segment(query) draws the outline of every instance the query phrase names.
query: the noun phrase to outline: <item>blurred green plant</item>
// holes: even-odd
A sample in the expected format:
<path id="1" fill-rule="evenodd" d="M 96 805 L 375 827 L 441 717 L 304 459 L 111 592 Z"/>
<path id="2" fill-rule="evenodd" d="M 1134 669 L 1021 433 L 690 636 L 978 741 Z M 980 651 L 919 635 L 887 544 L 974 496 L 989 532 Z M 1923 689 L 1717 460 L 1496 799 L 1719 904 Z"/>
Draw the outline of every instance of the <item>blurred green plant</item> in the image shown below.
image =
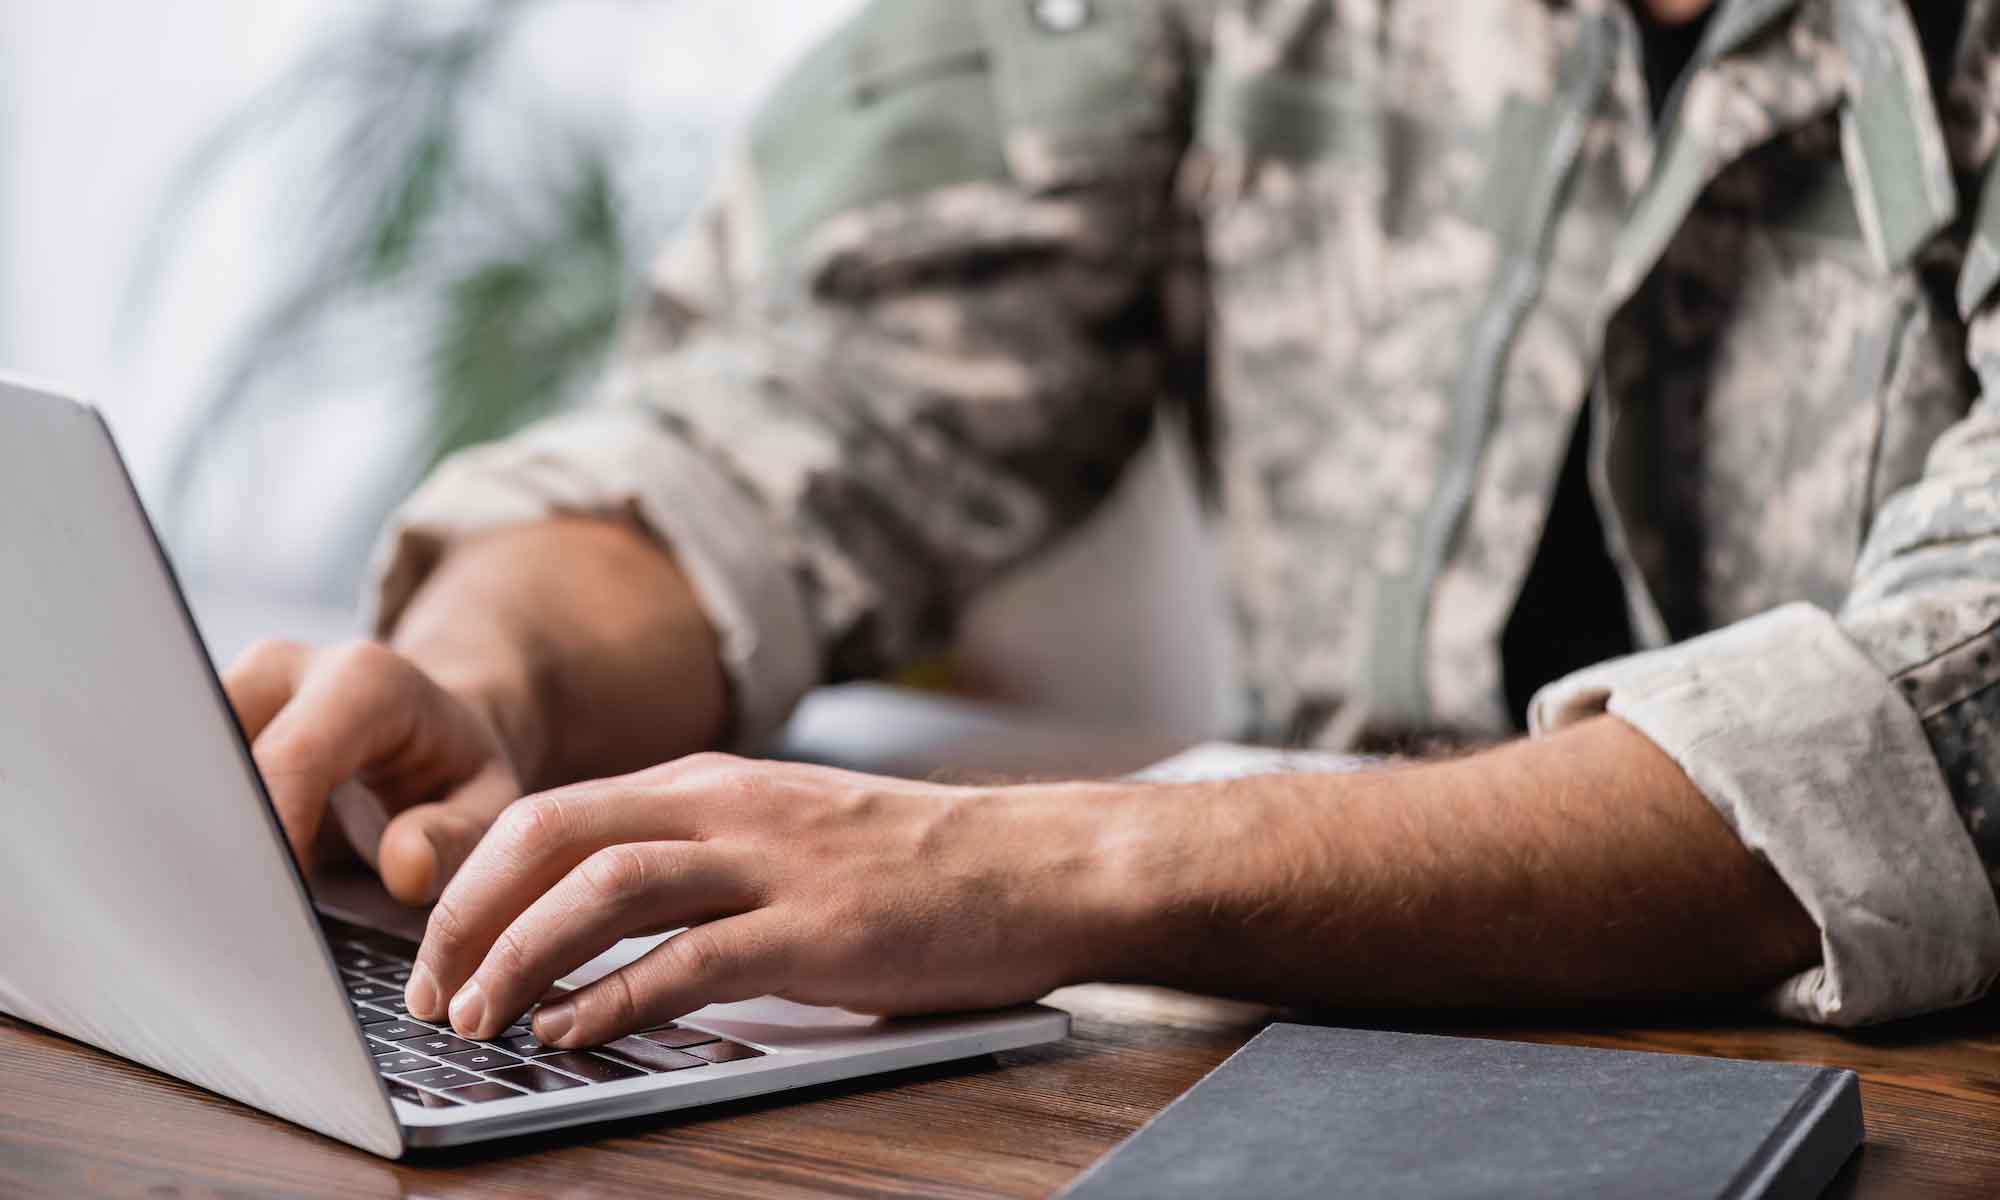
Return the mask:
<path id="1" fill-rule="evenodd" d="M 267 393 L 298 394 L 270 386 L 282 369 L 308 358 L 358 313 L 394 313 L 391 324 L 414 337 L 426 405 L 411 479 L 457 449 L 500 436 L 566 402 L 597 366 L 613 334 L 637 248 L 619 202 L 612 151 L 600 135 L 545 135 L 539 115 L 505 103 L 499 65 L 526 12 L 551 0 L 473 0 L 444 17 L 437 6 L 385 0 L 304 59 L 210 135 L 191 156 L 159 216 L 135 296 L 142 311 L 163 257 L 194 206 L 216 189 L 227 168 L 256 146 L 311 147 L 300 204 L 300 262 L 227 354 L 216 383 L 186 428 L 166 481 L 169 510 L 184 513 L 209 450 Z M 533 148 L 500 167 L 479 148 L 509 135 Z"/>

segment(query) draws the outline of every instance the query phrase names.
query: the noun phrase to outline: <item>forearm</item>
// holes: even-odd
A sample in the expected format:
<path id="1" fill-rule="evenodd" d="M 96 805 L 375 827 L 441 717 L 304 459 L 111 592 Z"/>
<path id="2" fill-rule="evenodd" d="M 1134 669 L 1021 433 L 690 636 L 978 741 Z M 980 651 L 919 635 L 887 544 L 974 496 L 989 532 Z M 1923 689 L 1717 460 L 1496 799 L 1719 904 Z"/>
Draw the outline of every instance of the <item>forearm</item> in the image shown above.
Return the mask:
<path id="1" fill-rule="evenodd" d="M 1818 960 L 1816 928 L 1771 869 L 1750 854 L 1678 767 L 1629 726 L 1609 717 L 1463 759 L 1355 776 L 1286 775 L 1130 793 L 1105 857 L 1117 882 L 1110 935 L 1090 938 L 1096 957 L 1079 973 L 1295 1003 L 1543 1004 L 1630 995 L 1748 994 Z"/>
<path id="2" fill-rule="evenodd" d="M 1678 769 L 1633 729 L 1609 717 L 1474 758 L 1368 776 L 1291 776 L 1202 786 L 1108 783 L 959 788 L 807 766 L 695 755 L 640 773 L 523 800 L 491 829 L 438 903 L 421 956 L 430 986 L 409 1005 L 422 1020 L 449 1016 L 464 1037 L 493 1037 L 565 973 L 619 939 L 652 929 L 687 927 L 648 956 L 536 1014 L 536 1036 L 566 1048 L 594 1045 L 716 1003 L 765 993 L 868 1013 L 915 1013 L 996 1008 L 1036 998 L 1070 981 L 1138 981 L 1295 1004 L 1539 1004 L 1646 994 L 1744 995 L 1813 961 L 1815 932 L 1778 879 L 1750 855 Z"/>
<path id="3" fill-rule="evenodd" d="M 626 523 L 578 517 L 554 519 L 491 533 L 455 547 L 416 594 L 391 633 L 391 644 L 444 686 L 485 713 L 505 740 L 525 787 L 536 790 L 575 780 L 619 774 L 717 744 L 726 726 L 727 688 L 713 634 L 683 573 L 660 544 Z"/>

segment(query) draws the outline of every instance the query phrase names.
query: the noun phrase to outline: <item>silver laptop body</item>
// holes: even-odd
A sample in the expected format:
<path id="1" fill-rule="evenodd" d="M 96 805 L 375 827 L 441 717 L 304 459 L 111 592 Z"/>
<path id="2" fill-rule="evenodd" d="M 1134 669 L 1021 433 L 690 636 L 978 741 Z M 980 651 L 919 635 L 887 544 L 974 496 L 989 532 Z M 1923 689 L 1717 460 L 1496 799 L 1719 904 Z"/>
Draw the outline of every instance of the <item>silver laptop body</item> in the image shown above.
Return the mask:
<path id="1" fill-rule="evenodd" d="M 1068 1015 L 1038 1006 L 985 1014 L 889 1022 L 768 998 L 701 1009 L 626 1057 L 613 1051 L 565 1061 L 520 1039 L 452 1049 L 439 1031 L 396 1012 L 407 944 L 322 916 L 308 894 L 187 608 L 104 422 L 93 409 L 45 389 L 0 376 L 0 1011 L 178 1077 L 380 1155 L 672 1110 L 1059 1040 L 1068 1034 Z M 520 1068 L 555 1074 L 560 1089 L 537 1093 L 501 1081 L 548 1080 Z"/>

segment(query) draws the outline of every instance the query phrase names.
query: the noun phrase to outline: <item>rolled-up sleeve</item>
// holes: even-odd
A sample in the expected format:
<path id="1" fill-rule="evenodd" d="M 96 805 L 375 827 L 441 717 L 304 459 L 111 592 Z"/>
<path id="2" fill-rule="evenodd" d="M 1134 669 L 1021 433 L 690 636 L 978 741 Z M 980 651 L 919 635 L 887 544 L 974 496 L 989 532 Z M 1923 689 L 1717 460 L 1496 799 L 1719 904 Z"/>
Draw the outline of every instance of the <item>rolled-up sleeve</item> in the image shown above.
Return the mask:
<path id="1" fill-rule="evenodd" d="M 397 513 L 377 552 L 370 595 L 370 625 L 379 632 L 390 630 L 417 589 L 454 542 L 561 513 L 634 518 L 670 547 L 714 630 L 732 688 L 735 742 L 745 750 L 759 745 L 782 723 L 795 703 L 819 678 L 818 654 L 798 584 L 773 545 L 764 514 L 721 474 L 641 412 L 606 409 L 558 418 L 515 438 L 458 455 L 437 472 Z"/>
<path id="2" fill-rule="evenodd" d="M 1989 168 L 1954 304 L 1928 292 L 1914 313 L 1915 328 L 1960 339 L 1975 392 L 1961 415 L 1931 444 L 1920 476 L 1886 496 L 1871 515 L 1850 588 L 1837 612 L 1797 604 L 1675 646 L 1590 669 L 1550 686 L 1535 701 L 1532 722 L 1543 731 L 1606 709 L 1641 729 L 1680 764 L 1752 850 L 1770 862 L 1822 930 L 1823 962 L 1780 987 L 1773 1002 L 1785 1014 L 1820 1022 L 1854 1025 L 1947 1007 L 1980 997 L 2000 968 L 2000 555 L 2000 157 Z"/>
<path id="3" fill-rule="evenodd" d="M 1637 728 L 1679 764 L 1752 852 L 1768 862 L 1821 929 L 1822 961 L 1774 989 L 1767 1001 L 1780 1015 L 1812 1022 L 1852 1026 L 1962 1004 L 1983 995 L 2000 965 L 2000 919 L 1982 862 L 1953 808 L 1953 797 L 1922 721 L 1904 693 L 1827 611 L 1803 604 L 1789 606 L 1677 645 L 1589 668 L 1545 688 L 1533 701 L 1530 724 L 1543 733 L 1606 710 Z"/>
<path id="4" fill-rule="evenodd" d="M 565 511 L 635 517 L 675 553 L 718 632 L 732 685 L 738 743 L 754 747 L 815 683 L 884 674 L 944 646 L 973 595 L 1085 518 L 1147 437 L 1173 355 L 1167 282 L 1179 257 L 1173 179 L 1187 124 L 1184 48 L 1165 9 L 1123 2 L 1061 38 L 1044 37 L 1025 6 L 870 3 L 793 69 L 764 105 L 721 173 L 715 195 L 658 259 L 591 408 L 452 459 L 397 515 L 376 561 L 376 628 L 385 631 L 455 539 Z"/>

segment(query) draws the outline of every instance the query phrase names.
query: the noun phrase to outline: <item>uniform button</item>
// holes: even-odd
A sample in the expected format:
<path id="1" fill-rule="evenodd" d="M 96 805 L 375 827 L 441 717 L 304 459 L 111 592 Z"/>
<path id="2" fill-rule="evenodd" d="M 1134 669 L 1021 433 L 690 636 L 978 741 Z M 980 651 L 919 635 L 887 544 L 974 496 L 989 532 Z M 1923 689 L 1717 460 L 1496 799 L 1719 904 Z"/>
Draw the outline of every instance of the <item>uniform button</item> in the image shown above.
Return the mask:
<path id="1" fill-rule="evenodd" d="M 1085 27 L 1092 18 L 1091 0 L 1029 0 L 1030 10 L 1037 24 L 1048 32 L 1062 34 L 1072 33 Z"/>

